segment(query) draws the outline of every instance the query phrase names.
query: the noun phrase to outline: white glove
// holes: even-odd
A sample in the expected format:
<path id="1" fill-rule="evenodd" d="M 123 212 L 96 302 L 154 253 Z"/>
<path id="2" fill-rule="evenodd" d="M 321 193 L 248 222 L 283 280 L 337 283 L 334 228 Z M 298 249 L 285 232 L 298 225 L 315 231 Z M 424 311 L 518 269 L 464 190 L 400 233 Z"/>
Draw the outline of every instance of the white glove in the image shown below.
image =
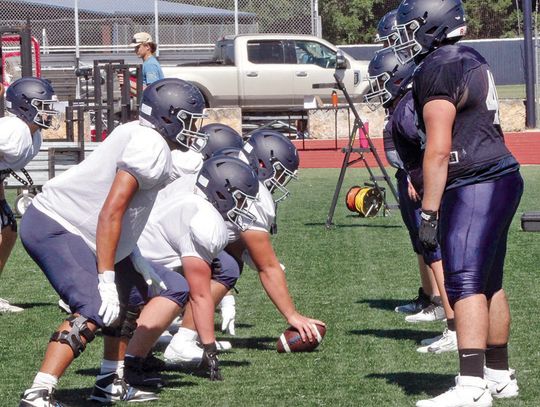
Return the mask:
<path id="1" fill-rule="evenodd" d="M 222 300 L 220 304 L 221 309 L 222 323 L 221 328 L 222 332 L 227 332 L 234 336 L 235 334 L 235 317 L 236 313 L 235 308 L 235 299 L 233 295 L 227 294 Z"/>
<path id="2" fill-rule="evenodd" d="M 138 247 L 136 247 L 130 255 L 130 258 L 137 272 L 142 275 L 154 295 L 158 295 L 161 290 L 166 290 L 167 288 L 166 284 L 154 270 L 150 263 L 143 257 Z"/>
<path id="3" fill-rule="evenodd" d="M 109 326 L 113 324 L 118 317 L 120 312 L 120 307 L 117 289 L 115 282 L 115 271 L 108 271 L 98 274 L 99 283 L 98 284 L 98 288 L 101 298 L 102 303 L 98 313 L 101 317 L 105 326 Z"/>

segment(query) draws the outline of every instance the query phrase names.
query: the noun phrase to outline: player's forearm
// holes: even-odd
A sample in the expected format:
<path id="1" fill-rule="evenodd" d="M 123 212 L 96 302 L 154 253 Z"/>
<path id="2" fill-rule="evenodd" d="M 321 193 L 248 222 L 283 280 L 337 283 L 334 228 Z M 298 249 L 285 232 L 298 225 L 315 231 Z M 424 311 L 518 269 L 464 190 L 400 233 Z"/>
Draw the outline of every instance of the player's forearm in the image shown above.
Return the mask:
<path id="1" fill-rule="evenodd" d="M 264 288 L 268 296 L 287 321 L 296 311 L 296 309 L 288 289 L 284 271 L 283 271 L 278 263 L 276 266 L 266 268 L 262 270 L 259 270 L 259 277 Z"/>
<path id="2" fill-rule="evenodd" d="M 99 216 L 96 234 L 96 249 L 98 272 L 101 273 L 107 270 L 114 270 L 115 258 L 116 251 L 120 237 L 122 217 L 102 210 Z"/>
<path id="3" fill-rule="evenodd" d="M 443 193 L 446 185 L 448 169 L 448 164 L 449 156 L 443 152 L 437 151 L 428 151 L 426 148 L 423 165 L 424 181 L 424 193 L 422 203 L 422 209 L 437 211 L 439 208 Z"/>
<path id="4" fill-rule="evenodd" d="M 204 344 L 215 343 L 214 318 L 214 312 L 215 306 L 209 290 L 208 292 L 199 294 L 190 292 L 190 301 L 192 308 L 195 325 L 201 341 Z"/>

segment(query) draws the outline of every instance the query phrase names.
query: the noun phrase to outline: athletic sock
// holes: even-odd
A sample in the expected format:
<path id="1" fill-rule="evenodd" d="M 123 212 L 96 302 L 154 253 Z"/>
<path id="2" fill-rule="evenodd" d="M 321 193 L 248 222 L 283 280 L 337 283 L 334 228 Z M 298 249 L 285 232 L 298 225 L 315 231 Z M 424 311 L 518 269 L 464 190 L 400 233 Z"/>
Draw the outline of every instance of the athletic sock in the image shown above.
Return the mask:
<path id="1" fill-rule="evenodd" d="M 442 305 L 442 301 L 440 296 L 432 296 L 431 299 L 431 303 L 435 304 L 436 306 L 440 306 Z"/>
<path id="2" fill-rule="evenodd" d="M 124 364 L 124 360 L 109 360 L 103 359 L 101 363 L 100 375 L 101 374 L 106 374 L 110 373 L 115 372 L 117 373 L 119 377 L 123 377 Z"/>
<path id="3" fill-rule="evenodd" d="M 485 351 L 484 349 L 459 349 L 460 375 L 463 376 L 471 376 L 483 378 Z"/>
<path id="4" fill-rule="evenodd" d="M 456 332 L 455 331 L 455 319 L 453 318 L 451 319 L 447 319 L 447 326 L 448 330 Z"/>
<path id="5" fill-rule="evenodd" d="M 31 387 L 34 388 L 40 388 L 44 387 L 48 388 L 50 392 L 55 389 L 58 383 L 58 378 L 50 374 L 45 373 L 41 372 L 38 372 L 35 377 L 33 383 Z"/>
<path id="6" fill-rule="evenodd" d="M 502 370 L 509 370 L 508 353 L 508 349 L 507 344 L 499 345 L 488 345 L 485 354 L 486 363 L 486 367 L 491 369 Z"/>

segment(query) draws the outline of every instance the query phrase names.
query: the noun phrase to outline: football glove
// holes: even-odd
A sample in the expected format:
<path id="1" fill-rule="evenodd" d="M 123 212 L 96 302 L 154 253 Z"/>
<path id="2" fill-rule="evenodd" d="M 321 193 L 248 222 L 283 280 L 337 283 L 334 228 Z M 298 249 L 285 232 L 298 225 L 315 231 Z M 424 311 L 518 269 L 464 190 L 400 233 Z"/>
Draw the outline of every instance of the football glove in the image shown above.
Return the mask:
<path id="1" fill-rule="evenodd" d="M 236 313 L 235 308 L 235 299 L 233 295 L 229 294 L 222 299 L 220 304 L 222 321 L 221 328 L 222 332 L 227 332 L 231 335 L 235 336 L 235 317 Z"/>
<path id="2" fill-rule="evenodd" d="M 0 202 L 0 208 L 1 226 L 2 230 L 5 227 L 10 226 L 13 232 L 17 232 L 17 223 L 14 215 L 9 205 L 5 199 L 1 199 Z"/>
<path id="3" fill-rule="evenodd" d="M 437 248 L 438 244 L 437 236 L 438 232 L 438 227 L 437 212 L 435 211 L 426 210 L 422 209 L 421 214 L 421 219 L 419 229 L 419 239 L 424 248 L 428 250 L 434 250 Z"/>
<path id="4" fill-rule="evenodd" d="M 120 310 L 120 305 L 115 280 L 115 272 L 107 270 L 107 271 L 98 274 L 99 283 L 98 284 L 98 288 L 102 303 L 98 312 L 98 315 L 102 317 L 103 322 L 105 326 L 109 326 L 113 324 L 119 316 Z"/>
<path id="5" fill-rule="evenodd" d="M 166 284 L 154 270 L 150 263 L 143 257 L 137 245 L 131 254 L 130 253 L 130 258 L 136 271 L 143 276 L 144 279 L 153 294 L 154 295 L 158 295 L 162 290 L 166 290 L 167 288 Z"/>
<path id="6" fill-rule="evenodd" d="M 217 347 L 215 342 L 209 344 L 203 344 L 202 366 L 206 369 L 208 374 L 211 381 L 219 381 L 223 380 L 219 367 L 219 361 L 217 355 Z"/>

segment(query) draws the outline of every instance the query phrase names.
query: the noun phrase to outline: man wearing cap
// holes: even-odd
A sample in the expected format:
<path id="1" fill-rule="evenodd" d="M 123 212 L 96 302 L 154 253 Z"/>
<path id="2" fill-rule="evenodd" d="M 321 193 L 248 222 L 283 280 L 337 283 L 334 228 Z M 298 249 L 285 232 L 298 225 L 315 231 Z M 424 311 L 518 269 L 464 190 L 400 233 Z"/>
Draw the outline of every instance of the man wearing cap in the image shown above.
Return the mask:
<path id="1" fill-rule="evenodd" d="M 142 69 L 143 83 L 143 87 L 144 87 L 164 77 L 160 64 L 154 54 L 158 46 L 154 43 L 150 34 L 145 32 L 140 32 L 135 34 L 129 46 L 131 47 L 135 47 L 135 52 L 143 61 Z M 136 86 L 136 77 L 130 77 L 130 91 L 132 95 L 136 95 L 137 91 Z M 121 86 L 123 85 L 123 76 L 118 74 L 118 79 Z"/>

